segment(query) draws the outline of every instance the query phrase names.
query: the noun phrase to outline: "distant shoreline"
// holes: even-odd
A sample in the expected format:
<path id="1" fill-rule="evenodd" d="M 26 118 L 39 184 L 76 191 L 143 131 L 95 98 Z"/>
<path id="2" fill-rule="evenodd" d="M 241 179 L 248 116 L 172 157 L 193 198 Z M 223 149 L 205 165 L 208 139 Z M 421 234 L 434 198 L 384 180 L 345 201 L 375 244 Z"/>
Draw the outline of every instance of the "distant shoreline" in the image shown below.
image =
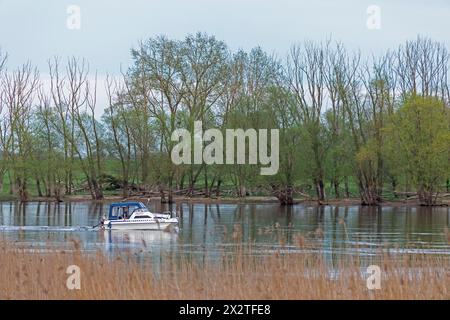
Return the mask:
<path id="1" fill-rule="evenodd" d="M 251 196 L 244 198 L 220 197 L 221 198 L 185 197 L 178 196 L 174 198 L 174 203 L 212 204 L 279 204 L 277 197 L 263 196 Z M 63 197 L 60 202 L 94 202 L 101 203 L 118 202 L 128 200 L 135 200 L 145 202 L 161 202 L 161 197 L 155 197 L 131 196 L 125 199 L 120 195 L 105 195 L 104 199 L 100 200 L 95 200 L 91 199 L 90 195 L 72 195 Z M 301 205 L 309 207 L 330 206 L 362 206 L 360 198 L 350 198 L 346 199 L 331 199 L 319 204 L 316 200 L 306 199 L 295 199 L 294 205 Z M 378 205 L 372 207 L 422 207 L 416 199 L 404 200 L 406 199 L 400 199 L 396 200 L 385 200 Z M 25 202 L 57 202 L 53 197 L 31 197 Z M 0 202 L 18 201 L 17 197 L 11 196 L 0 196 Z M 442 202 L 434 207 L 450 207 L 450 199 L 443 199 Z"/>

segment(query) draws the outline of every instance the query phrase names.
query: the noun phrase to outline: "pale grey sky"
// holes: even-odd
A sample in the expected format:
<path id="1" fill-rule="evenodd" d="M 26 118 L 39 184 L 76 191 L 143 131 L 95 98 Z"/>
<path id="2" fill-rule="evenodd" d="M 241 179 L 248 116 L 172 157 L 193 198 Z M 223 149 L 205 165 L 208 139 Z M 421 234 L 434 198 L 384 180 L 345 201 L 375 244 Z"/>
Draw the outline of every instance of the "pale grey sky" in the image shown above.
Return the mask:
<path id="1" fill-rule="evenodd" d="M 46 72 L 46 60 L 55 55 L 63 57 L 71 55 L 88 58 L 92 69 L 96 69 L 101 73 L 119 71 L 120 65 L 127 66 L 130 61 L 130 48 L 142 39 L 160 34 L 182 39 L 186 34 L 204 31 L 226 42 L 232 50 L 239 48 L 249 49 L 257 44 L 283 58 L 293 43 L 308 39 L 323 40 L 328 37 L 343 41 L 348 47 L 361 49 L 364 54 L 379 53 L 386 49 L 395 47 L 407 39 L 414 38 L 420 33 L 450 45 L 450 0 L 316 0 L 312 1 L 294 0 L 107 0 L 0 0 L 0 47 L 9 54 L 9 65 L 13 66 L 30 59 L 42 72 Z M 81 30 L 71 30 L 66 27 L 67 6 L 78 5 L 81 11 Z M 381 9 L 381 30 L 369 30 L 366 25 L 368 15 L 366 11 L 370 5 L 378 5 Z"/>
<path id="2" fill-rule="evenodd" d="M 189 33 L 200 31 L 209 33 L 226 42 L 232 51 L 241 48 L 248 50 L 257 45 L 283 59 L 293 43 L 309 40 L 324 40 L 329 37 L 343 42 L 348 48 L 361 50 L 364 55 L 378 54 L 389 48 L 394 48 L 408 39 L 414 39 L 419 33 L 445 43 L 450 49 L 450 0 L 257 0 L 42 0 L 0 0 L 0 48 L 9 54 L 8 66 L 9 70 L 29 60 L 40 70 L 44 86 L 48 81 L 47 60 L 55 55 L 64 58 L 72 55 L 89 60 L 91 71 L 99 71 L 98 104 L 104 106 L 107 100 L 104 90 L 105 73 L 115 74 L 130 65 L 130 50 L 140 40 L 160 34 L 175 38 L 182 39 Z M 367 27 L 368 9 L 373 4 L 381 9 L 381 30 L 371 30 Z M 71 4 L 80 8 L 81 27 L 78 31 L 67 28 L 67 21 L 70 15 L 66 10 Z"/>

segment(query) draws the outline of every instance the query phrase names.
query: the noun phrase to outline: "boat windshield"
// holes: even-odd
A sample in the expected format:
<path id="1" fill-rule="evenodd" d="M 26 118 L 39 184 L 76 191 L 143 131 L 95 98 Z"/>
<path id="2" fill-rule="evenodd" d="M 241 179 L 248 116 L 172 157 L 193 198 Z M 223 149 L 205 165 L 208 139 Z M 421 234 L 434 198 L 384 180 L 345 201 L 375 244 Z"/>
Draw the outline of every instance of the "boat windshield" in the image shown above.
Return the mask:
<path id="1" fill-rule="evenodd" d="M 137 210 L 141 210 L 138 206 L 134 205 L 130 205 L 132 206 L 121 206 L 113 207 L 111 213 L 111 218 L 126 219 L 130 217 L 136 209 Z"/>

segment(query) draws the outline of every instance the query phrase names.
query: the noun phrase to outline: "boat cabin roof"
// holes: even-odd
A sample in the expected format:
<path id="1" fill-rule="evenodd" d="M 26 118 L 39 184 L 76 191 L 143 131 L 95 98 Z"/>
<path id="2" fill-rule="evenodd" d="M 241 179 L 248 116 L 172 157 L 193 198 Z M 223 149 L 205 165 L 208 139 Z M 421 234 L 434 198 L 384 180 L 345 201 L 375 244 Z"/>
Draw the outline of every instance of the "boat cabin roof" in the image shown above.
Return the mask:
<path id="1" fill-rule="evenodd" d="M 115 207 L 126 207 L 135 206 L 139 208 L 146 208 L 146 207 L 142 202 L 134 201 L 125 201 L 127 202 L 122 202 L 112 203 L 110 204 L 110 208 Z"/>

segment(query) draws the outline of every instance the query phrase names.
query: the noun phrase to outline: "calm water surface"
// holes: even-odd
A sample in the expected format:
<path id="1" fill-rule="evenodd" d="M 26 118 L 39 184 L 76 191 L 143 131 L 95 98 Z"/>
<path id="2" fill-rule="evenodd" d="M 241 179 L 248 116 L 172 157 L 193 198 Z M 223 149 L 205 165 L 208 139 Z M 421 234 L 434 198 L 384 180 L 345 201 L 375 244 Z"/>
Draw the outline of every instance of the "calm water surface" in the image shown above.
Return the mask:
<path id="1" fill-rule="evenodd" d="M 282 207 L 276 204 L 180 204 L 175 208 L 180 216 L 179 232 L 143 231 L 104 231 L 92 230 L 92 226 L 97 224 L 101 216 L 107 215 L 109 203 L 100 204 L 91 202 L 56 203 L 34 202 L 23 204 L 16 202 L 0 202 L 0 238 L 41 251 L 62 248 L 70 249 L 74 247 L 73 240 L 79 241 L 83 250 L 90 252 L 101 250 L 109 254 L 132 254 L 145 258 L 158 259 L 167 254 L 185 253 L 208 259 L 213 259 L 233 250 L 236 244 L 254 244 L 254 254 L 265 254 L 280 250 L 301 253 L 303 249 L 299 248 L 296 244 L 300 235 L 317 245 L 316 250 L 332 261 L 350 255 L 375 256 L 387 248 L 394 253 L 408 252 L 413 253 L 441 254 L 450 257 L 450 247 L 445 232 L 450 223 L 450 208 L 392 207 L 377 208 L 353 206 L 339 206 L 307 207 L 300 205 L 289 207 Z M 157 212 L 168 209 L 157 203 L 148 203 L 150 210 Z"/>

